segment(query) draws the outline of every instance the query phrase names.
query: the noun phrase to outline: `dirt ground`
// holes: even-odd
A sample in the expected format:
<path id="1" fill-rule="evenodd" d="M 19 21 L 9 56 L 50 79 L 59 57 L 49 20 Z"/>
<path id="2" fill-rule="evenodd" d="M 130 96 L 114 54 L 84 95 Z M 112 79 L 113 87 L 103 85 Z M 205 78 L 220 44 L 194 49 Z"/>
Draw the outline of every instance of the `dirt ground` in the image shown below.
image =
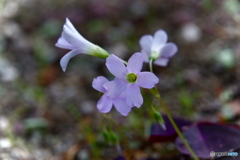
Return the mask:
<path id="1" fill-rule="evenodd" d="M 195 122 L 202 121 L 218 122 L 240 124 L 240 33 L 240 2 L 236 0 L 186 0 L 150 1 L 138 0 L 133 1 L 123 0 L 110 1 L 106 0 L 68 0 L 2 0 L 0 4 L 0 160 L 88 160 L 93 159 L 112 160 L 119 155 L 128 156 L 130 151 L 139 160 L 150 158 L 158 160 L 188 159 L 179 153 L 173 143 L 152 144 L 148 141 L 150 126 L 155 121 L 148 116 L 150 92 L 142 89 L 145 102 L 141 108 L 134 108 L 127 117 L 122 116 L 113 109 L 109 114 L 114 119 L 115 125 L 103 114 L 99 112 L 96 107 L 100 94 L 92 88 L 92 80 L 96 77 L 102 75 L 112 79 L 113 77 L 106 68 L 104 60 L 86 55 L 80 55 L 71 59 L 66 72 L 62 72 L 59 62 L 61 57 L 69 51 L 54 46 L 60 36 L 67 16 L 76 28 L 85 38 L 110 52 L 126 60 L 134 53 L 140 51 L 139 40 L 141 36 L 148 34 L 153 35 L 156 30 L 163 29 L 168 33 L 168 41 L 176 43 L 178 47 L 178 52 L 171 60 L 167 67 L 154 66 L 153 70 L 160 80 L 157 86 L 164 101 L 174 116 Z M 106 143 L 102 131 L 109 124 L 120 139 L 118 145 Z M 145 63 L 143 70 L 150 70 Z M 122 129 L 122 134 L 117 129 Z"/>

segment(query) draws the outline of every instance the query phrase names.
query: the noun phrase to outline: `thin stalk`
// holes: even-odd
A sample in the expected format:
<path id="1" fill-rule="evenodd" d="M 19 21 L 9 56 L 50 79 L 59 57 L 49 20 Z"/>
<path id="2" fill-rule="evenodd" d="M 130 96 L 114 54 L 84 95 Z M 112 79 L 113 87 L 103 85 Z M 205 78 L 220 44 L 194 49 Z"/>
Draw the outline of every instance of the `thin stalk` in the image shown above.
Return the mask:
<path id="1" fill-rule="evenodd" d="M 149 64 L 150 71 L 153 73 L 152 65 L 153 59 L 150 59 Z"/>
<path id="2" fill-rule="evenodd" d="M 170 112 L 166 106 L 163 102 L 158 91 L 157 87 L 156 86 L 152 89 L 150 89 L 151 93 L 157 98 L 159 102 L 161 107 L 163 107 L 164 110 L 170 122 L 174 129 L 177 133 L 179 137 L 187 149 L 194 160 L 199 160 L 198 158 L 190 146 L 187 141 L 182 134 L 172 117 L 170 113 Z M 149 65 L 150 70 L 153 74 L 152 64 L 153 60 L 151 59 L 150 58 Z"/>
<path id="3" fill-rule="evenodd" d="M 194 152 L 190 146 L 187 141 L 184 137 L 176 124 L 171 115 L 170 112 L 166 106 L 163 102 L 157 89 L 156 88 L 155 86 L 154 90 L 155 91 L 151 90 L 152 91 L 151 93 L 157 98 L 159 102 L 161 107 L 164 109 L 165 113 L 167 116 L 170 122 L 174 129 L 177 133 L 179 137 L 187 149 L 194 160 L 199 160 Z"/>

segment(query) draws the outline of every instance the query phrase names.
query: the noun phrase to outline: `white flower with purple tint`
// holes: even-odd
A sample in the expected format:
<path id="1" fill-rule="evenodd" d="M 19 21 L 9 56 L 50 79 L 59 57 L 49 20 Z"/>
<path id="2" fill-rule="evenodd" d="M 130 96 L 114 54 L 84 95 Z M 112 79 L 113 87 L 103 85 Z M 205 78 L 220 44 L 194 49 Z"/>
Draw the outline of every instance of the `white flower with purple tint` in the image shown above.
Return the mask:
<path id="1" fill-rule="evenodd" d="M 143 104 L 143 99 L 139 87 L 148 88 L 148 89 L 152 88 L 157 84 L 159 80 L 153 73 L 149 72 L 140 72 L 142 68 L 143 62 L 143 58 L 141 53 L 137 52 L 131 56 L 126 67 L 123 62 L 123 61 L 116 56 L 114 55 L 110 55 L 106 60 L 106 65 L 109 70 L 115 77 L 116 78 L 112 81 L 108 82 L 104 84 L 104 88 L 108 91 L 105 93 L 107 97 L 113 98 L 117 97 L 121 94 L 125 92 L 126 102 L 129 106 L 134 106 L 139 107 Z"/>
<path id="2" fill-rule="evenodd" d="M 126 102 L 126 98 L 124 96 L 125 94 L 123 93 L 118 96 L 114 98 L 111 98 L 106 95 L 107 90 L 104 88 L 104 84 L 108 82 L 109 82 L 105 77 L 101 76 L 98 77 L 94 79 L 92 84 L 93 88 L 103 93 L 104 93 L 97 103 L 97 107 L 100 112 L 104 113 L 108 113 L 111 109 L 113 105 L 115 106 L 116 110 L 122 114 L 123 116 L 127 116 L 130 111 L 132 107 L 128 106 Z"/>
<path id="3" fill-rule="evenodd" d="M 98 46 L 92 43 L 87 40 L 80 34 L 78 32 L 71 23 L 67 17 L 64 25 L 61 37 L 60 37 L 55 45 L 60 48 L 72 50 L 63 56 L 60 62 L 60 64 L 62 68 L 63 71 L 65 71 L 68 63 L 71 58 L 79 54 L 88 54 L 97 57 L 101 58 L 105 58 L 109 56 L 109 55 L 105 50 Z"/>
<path id="4" fill-rule="evenodd" d="M 145 63 L 146 62 L 150 62 L 148 61 L 153 60 L 153 63 L 160 66 L 167 66 L 168 62 L 170 57 L 174 56 L 178 49 L 177 48 L 176 44 L 169 42 L 171 43 L 167 43 L 167 36 L 166 32 L 162 30 L 159 30 L 155 32 L 154 36 L 148 35 L 146 35 L 142 36 L 139 42 L 141 47 L 141 52 L 143 55 Z"/>

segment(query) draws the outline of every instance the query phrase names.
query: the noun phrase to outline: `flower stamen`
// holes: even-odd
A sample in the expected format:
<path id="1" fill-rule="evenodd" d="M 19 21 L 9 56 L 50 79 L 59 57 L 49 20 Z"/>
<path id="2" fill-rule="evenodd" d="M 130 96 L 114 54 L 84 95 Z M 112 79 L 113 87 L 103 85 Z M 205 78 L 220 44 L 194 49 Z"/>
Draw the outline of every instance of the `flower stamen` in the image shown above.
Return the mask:
<path id="1" fill-rule="evenodd" d="M 126 81 L 130 83 L 135 83 L 137 79 L 137 75 L 136 75 L 133 73 L 128 73 L 126 76 Z"/>

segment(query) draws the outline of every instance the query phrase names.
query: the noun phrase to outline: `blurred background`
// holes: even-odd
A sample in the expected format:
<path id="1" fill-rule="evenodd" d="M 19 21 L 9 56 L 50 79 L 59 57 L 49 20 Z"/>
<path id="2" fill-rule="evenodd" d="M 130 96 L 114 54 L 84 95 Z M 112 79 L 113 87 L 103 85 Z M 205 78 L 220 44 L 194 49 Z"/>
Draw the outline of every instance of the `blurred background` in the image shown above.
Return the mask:
<path id="1" fill-rule="evenodd" d="M 176 43 L 179 49 L 177 53 L 170 61 L 167 67 L 154 66 L 154 71 L 160 79 L 158 87 L 162 97 L 174 116 L 193 121 L 201 121 L 222 122 L 240 124 L 240 81 L 240 2 L 236 0 L 171 0 L 163 1 L 147 0 L 116 0 L 112 1 L 106 0 L 11 0 L 0 0 L 0 159 L 7 160 L 67 160 L 112 159 L 120 153 L 111 145 L 106 144 L 101 133 L 102 129 L 106 124 L 103 114 L 99 113 L 95 107 L 100 94 L 91 87 L 92 79 L 102 74 L 110 79 L 113 78 L 106 69 L 104 60 L 86 55 L 78 55 L 70 61 L 66 72 L 62 71 L 59 64 L 61 57 L 69 51 L 57 48 L 55 44 L 60 36 L 67 16 L 75 27 L 85 38 L 107 50 L 110 54 L 114 54 L 126 60 L 134 53 L 140 51 L 139 38 L 147 33 L 153 35 L 156 30 L 163 29 L 168 33 L 168 41 Z M 152 144 L 148 143 L 149 127 L 155 121 L 148 117 L 147 110 L 147 99 L 145 103 L 140 109 L 134 108 L 127 117 L 123 117 L 113 109 L 110 113 L 117 125 L 125 131 L 131 147 L 134 151 L 134 155 L 139 159 L 151 157 L 169 160 L 179 156 L 179 152 L 175 149 L 173 144 Z M 148 97 L 149 92 L 143 90 L 144 98 Z M 142 70 L 148 70 L 147 63 Z"/>

